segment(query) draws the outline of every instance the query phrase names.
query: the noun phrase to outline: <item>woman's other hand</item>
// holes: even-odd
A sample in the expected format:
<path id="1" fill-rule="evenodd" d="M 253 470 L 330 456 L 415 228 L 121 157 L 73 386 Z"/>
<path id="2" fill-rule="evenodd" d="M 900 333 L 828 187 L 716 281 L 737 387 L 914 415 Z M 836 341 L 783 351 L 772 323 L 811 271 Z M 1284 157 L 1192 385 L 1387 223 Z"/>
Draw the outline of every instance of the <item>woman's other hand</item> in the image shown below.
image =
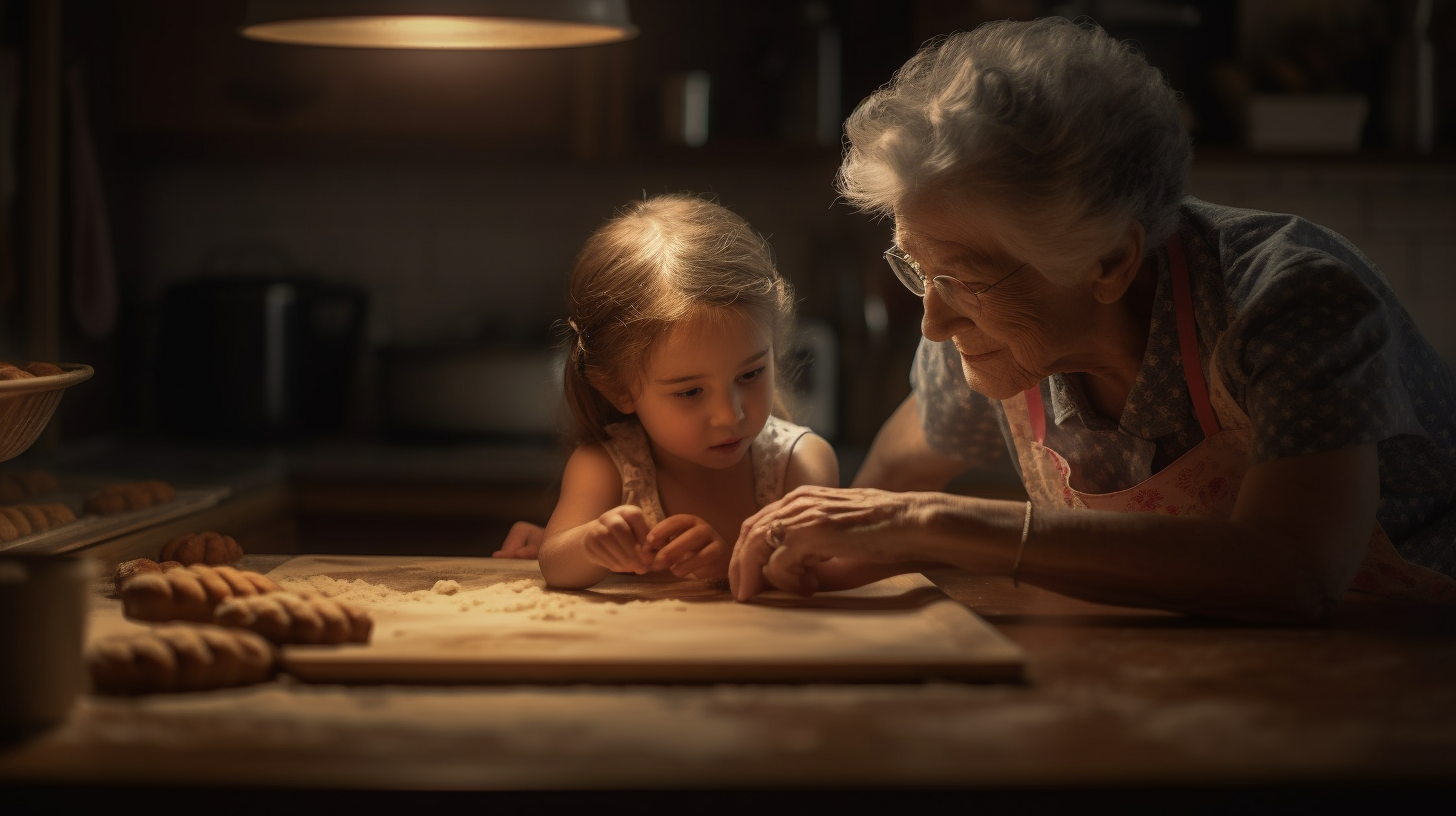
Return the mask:
<path id="1" fill-rule="evenodd" d="M 731 553 L 729 546 L 711 525 L 701 518 L 690 514 L 678 514 L 663 520 L 650 531 L 642 548 L 642 555 L 657 570 L 668 569 L 677 577 L 698 580 L 720 579 L 726 577 Z"/>
<path id="2" fill-rule="evenodd" d="M 909 529 L 917 494 L 899 493 L 867 488 L 833 488 L 806 486 L 797 488 L 744 521 L 730 560 L 729 577 L 735 599 L 743 602 L 770 586 L 805 596 L 829 586 L 841 590 L 853 577 L 869 580 L 895 573 L 881 566 L 911 561 L 911 554 L 893 533 Z"/>
<path id="3" fill-rule="evenodd" d="M 518 521 L 511 527 L 500 549 L 491 555 L 495 558 L 538 559 L 540 546 L 544 536 L 544 528 L 531 522 Z"/>

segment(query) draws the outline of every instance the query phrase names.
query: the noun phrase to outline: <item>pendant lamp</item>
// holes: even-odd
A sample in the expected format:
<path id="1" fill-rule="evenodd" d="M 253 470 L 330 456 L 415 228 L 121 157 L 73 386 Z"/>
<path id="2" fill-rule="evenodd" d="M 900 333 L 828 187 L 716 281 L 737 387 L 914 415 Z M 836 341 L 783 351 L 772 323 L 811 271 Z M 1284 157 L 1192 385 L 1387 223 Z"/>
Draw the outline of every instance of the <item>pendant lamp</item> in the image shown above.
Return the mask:
<path id="1" fill-rule="evenodd" d="M 561 48 L 605 44 L 633 39 L 639 30 L 630 22 L 626 0 L 249 0 L 241 36 L 269 42 L 340 47 L 464 50 Z"/>

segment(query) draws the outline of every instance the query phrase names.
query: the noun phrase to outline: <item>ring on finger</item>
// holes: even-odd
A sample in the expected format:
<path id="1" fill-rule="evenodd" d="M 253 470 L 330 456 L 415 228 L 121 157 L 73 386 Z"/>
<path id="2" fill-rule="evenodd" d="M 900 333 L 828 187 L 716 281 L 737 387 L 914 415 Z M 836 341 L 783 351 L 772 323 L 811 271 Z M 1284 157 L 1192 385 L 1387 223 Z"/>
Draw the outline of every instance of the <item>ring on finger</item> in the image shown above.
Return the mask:
<path id="1" fill-rule="evenodd" d="M 765 533 L 765 540 L 771 550 L 778 549 L 783 543 L 780 532 L 779 522 L 775 521 L 770 523 Z"/>

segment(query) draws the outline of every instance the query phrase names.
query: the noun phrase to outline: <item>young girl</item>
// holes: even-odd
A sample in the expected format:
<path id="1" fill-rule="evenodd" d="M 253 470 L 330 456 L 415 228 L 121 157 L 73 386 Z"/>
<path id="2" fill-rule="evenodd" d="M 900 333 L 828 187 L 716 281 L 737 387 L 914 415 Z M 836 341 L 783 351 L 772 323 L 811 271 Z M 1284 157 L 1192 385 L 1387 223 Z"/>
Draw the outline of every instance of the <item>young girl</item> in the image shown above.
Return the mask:
<path id="1" fill-rule="evenodd" d="M 571 277 L 564 393 L 577 425 L 579 443 L 564 469 L 560 497 L 539 545 L 539 565 L 549 587 L 585 589 L 613 572 L 642 574 L 666 569 L 679 578 L 722 580 L 742 521 L 799 484 L 839 486 L 838 462 L 828 441 L 785 419 L 776 391 L 777 355 L 785 354 L 793 320 L 792 290 L 777 272 L 768 246 L 743 219 L 719 205 L 688 195 L 667 195 L 633 203 L 592 235 L 577 258 Z"/>

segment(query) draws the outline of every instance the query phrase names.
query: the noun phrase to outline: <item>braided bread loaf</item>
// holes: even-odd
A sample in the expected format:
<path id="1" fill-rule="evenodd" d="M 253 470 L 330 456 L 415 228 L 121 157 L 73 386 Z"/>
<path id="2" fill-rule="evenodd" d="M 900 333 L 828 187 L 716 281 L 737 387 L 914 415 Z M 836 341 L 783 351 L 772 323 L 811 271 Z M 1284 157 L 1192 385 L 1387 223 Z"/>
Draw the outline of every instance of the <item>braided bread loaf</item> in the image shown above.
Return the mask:
<path id="1" fill-rule="evenodd" d="M 86 650 L 84 658 L 94 691 L 101 694 L 124 695 L 203 690 L 249 685 L 266 681 L 276 675 L 278 660 L 276 648 L 260 635 L 246 630 L 195 624 L 169 624 L 142 632 L 114 636 L 97 641 Z"/>
<path id="2" fill-rule="evenodd" d="M 368 643 L 373 623 L 368 612 L 354 605 L 318 595 L 299 595 L 285 590 L 257 595 L 229 599 L 217 605 L 214 621 L 220 625 L 244 628 L 260 634 L 272 642 L 280 644 L 336 644 L 349 642 Z"/>
<path id="3" fill-rule="evenodd" d="M 159 574 L 169 569 L 174 569 L 185 565 L 175 562 L 164 562 L 160 564 L 150 559 L 140 558 L 119 563 L 116 568 L 113 577 L 115 590 L 118 598 L 122 586 L 134 576 L 145 573 L 155 573 Z"/>
<path id="4" fill-rule="evenodd" d="M 117 566 L 117 590 L 126 616 L 134 619 L 159 622 L 177 620 L 211 623 L 216 605 L 230 598 L 251 596 L 280 590 L 277 584 L 262 574 L 222 565 L 216 566 L 201 564 L 185 565 L 175 562 L 156 564 L 145 558 Z"/>
<path id="5" fill-rule="evenodd" d="M 236 562 L 242 558 L 243 551 L 234 538 L 214 531 L 187 533 L 170 540 L 162 547 L 159 560 L 164 562 L 175 561 L 184 564 L 223 564 Z"/>

